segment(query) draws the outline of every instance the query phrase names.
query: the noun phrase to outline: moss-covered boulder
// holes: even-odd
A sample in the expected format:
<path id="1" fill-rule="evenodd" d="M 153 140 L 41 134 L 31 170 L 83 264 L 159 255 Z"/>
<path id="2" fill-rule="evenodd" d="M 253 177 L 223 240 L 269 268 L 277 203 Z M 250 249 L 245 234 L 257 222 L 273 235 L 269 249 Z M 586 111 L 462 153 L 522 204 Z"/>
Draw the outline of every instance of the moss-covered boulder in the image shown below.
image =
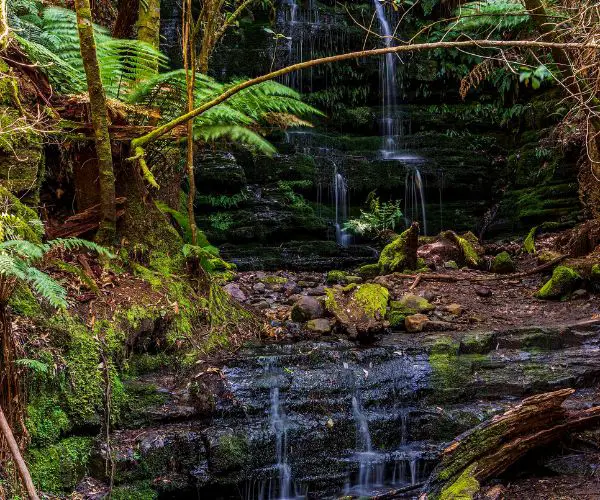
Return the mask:
<path id="1" fill-rule="evenodd" d="M 413 270 L 417 268 L 417 253 L 419 228 L 418 224 L 413 223 L 410 228 L 402 233 L 383 249 L 378 262 L 380 274 L 389 274 L 395 272 L 401 272 L 405 270 Z"/>
<path id="2" fill-rule="evenodd" d="M 355 274 L 363 278 L 364 279 L 368 279 L 376 277 L 379 273 L 379 263 L 374 263 L 372 264 L 367 264 L 360 267 L 355 270 Z"/>
<path id="3" fill-rule="evenodd" d="M 471 232 L 464 233 L 463 235 L 459 235 L 453 231 L 444 231 L 439 235 L 443 238 L 455 244 L 459 249 L 462 255 L 462 260 L 468 267 L 475 268 L 481 267 L 483 261 L 482 256 L 484 252 L 480 245 L 476 236 Z"/>
<path id="4" fill-rule="evenodd" d="M 594 264 L 592 267 L 590 274 L 590 282 L 595 292 L 600 292 L 600 264 Z"/>
<path id="5" fill-rule="evenodd" d="M 508 252 L 504 251 L 494 257 L 491 266 L 491 272 L 499 274 L 507 274 L 515 272 L 516 268 L 515 264 L 512 258 Z"/>
<path id="6" fill-rule="evenodd" d="M 406 315 L 421 313 L 425 313 L 431 311 L 436 308 L 428 300 L 423 297 L 416 295 L 407 293 L 401 297 L 399 301 L 392 301 L 390 304 L 390 309 Z"/>
<path id="7" fill-rule="evenodd" d="M 325 304 L 328 311 L 335 316 L 339 326 L 352 338 L 365 338 L 372 334 L 384 329 L 384 321 L 387 311 L 389 293 L 387 289 L 377 284 L 368 283 L 363 285 L 351 284 L 345 287 L 339 287 L 329 288 L 325 290 L 327 298 Z"/>
<path id="8" fill-rule="evenodd" d="M 539 226 L 535 226 L 530 230 L 528 234 L 524 240 L 523 246 L 526 253 L 531 254 L 532 254 L 536 253 L 535 242 L 535 236 L 537 232 Z"/>
<path id="9" fill-rule="evenodd" d="M 341 284 L 346 282 L 347 273 L 345 271 L 337 270 L 332 270 L 327 273 L 326 282 L 329 284 Z"/>
<path id="10" fill-rule="evenodd" d="M 540 299 L 560 299 L 572 292 L 581 284 L 581 276 L 574 270 L 566 266 L 559 266 L 554 269 L 551 279 L 537 292 L 535 296 Z"/>

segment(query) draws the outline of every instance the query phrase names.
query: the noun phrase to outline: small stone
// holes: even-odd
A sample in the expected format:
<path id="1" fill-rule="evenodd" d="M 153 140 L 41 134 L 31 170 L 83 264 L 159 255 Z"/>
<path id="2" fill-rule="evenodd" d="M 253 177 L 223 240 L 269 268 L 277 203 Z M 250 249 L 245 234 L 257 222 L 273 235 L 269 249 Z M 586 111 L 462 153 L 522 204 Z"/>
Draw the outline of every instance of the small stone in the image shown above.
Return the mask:
<path id="1" fill-rule="evenodd" d="M 255 307 L 260 310 L 264 310 L 270 308 L 271 306 L 271 305 L 268 301 L 264 300 L 262 301 L 261 301 L 254 306 Z"/>
<path id="2" fill-rule="evenodd" d="M 448 305 L 443 309 L 449 313 L 455 316 L 459 316 L 463 313 L 464 309 L 461 305 L 456 303 L 453 303 Z"/>
<path id="3" fill-rule="evenodd" d="M 321 285 L 316 287 L 312 288 L 306 290 L 305 293 L 310 296 L 317 296 L 324 295 L 325 293 L 325 287 Z"/>
<path id="4" fill-rule="evenodd" d="M 413 333 L 418 332 L 422 332 L 425 326 L 429 320 L 427 316 L 422 314 L 416 314 L 405 317 L 405 327 L 407 331 Z"/>
<path id="5" fill-rule="evenodd" d="M 322 304 L 316 298 L 309 296 L 302 296 L 293 306 L 291 312 L 291 319 L 296 322 L 304 322 L 313 319 L 322 317 L 324 312 Z"/>
<path id="6" fill-rule="evenodd" d="M 579 300 L 586 299 L 588 296 L 588 292 L 584 289 L 577 289 L 572 293 L 571 298 L 573 300 Z"/>
<path id="7" fill-rule="evenodd" d="M 246 295 L 237 284 L 234 283 L 230 283 L 224 287 L 224 290 L 235 299 L 241 302 L 248 300 Z"/>
<path id="8" fill-rule="evenodd" d="M 437 295 L 436 293 L 432 291 L 426 290 L 420 295 L 428 301 L 430 302 L 434 301 L 437 297 Z"/>
<path id="9" fill-rule="evenodd" d="M 489 297 L 492 295 L 492 291 L 488 288 L 483 286 L 474 286 L 474 290 L 477 295 L 481 297 Z"/>
<path id="10" fill-rule="evenodd" d="M 329 429 L 333 429 L 334 425 L 334 422 L 332 418 L 329 418 L 326 423 L 327 428 Z"/>
<path id="11" fill-rule="evenodd" d="M 504 251 L 494 257 L 491 266 L 491 272 L 499 274 L 509 274 L 515 272 L 516 268 L 515 264 L 512 258 L 508 252 Z"/>
<path id="12" fill-rule="evenodd" d="M 449 269 L 458 269 L 459 267 L 457 263 L 453 260 L 448 260 L 450 261 L 444 262 L 444 268 Z"/>
<path id="13" fill-rule="evenodd" d="M 399 301 L 392 301 L 389 307 L 407 315 L 421 313 L 431 311 L 435 308 L 426 298 L 412 294 L 407 293 L 401 297 Z"/>
<path id="14" fill-rule="evenodd" d="M 260 283 L 260 282 L 253 285 L 253 290 L 257 292 L 262 292 L 264 291 L 266 287 L 264 283 Z"/>
<path id="15" fill-rule="evenodd" d="M 345 281 L 347 284 L 356 283 L 358 284 L 363 282 L 363 278 L 359 276 L 347 275 L 345 279 Z"/>
<path id="16" fill-rule="evenodd" d="M 306 328 L 311 331 L 321 334 L 327 334 L 331 332 L 332 328 L 329 320 L 325 318 L 319 318 L 310 320 L 306 324 Z"/>

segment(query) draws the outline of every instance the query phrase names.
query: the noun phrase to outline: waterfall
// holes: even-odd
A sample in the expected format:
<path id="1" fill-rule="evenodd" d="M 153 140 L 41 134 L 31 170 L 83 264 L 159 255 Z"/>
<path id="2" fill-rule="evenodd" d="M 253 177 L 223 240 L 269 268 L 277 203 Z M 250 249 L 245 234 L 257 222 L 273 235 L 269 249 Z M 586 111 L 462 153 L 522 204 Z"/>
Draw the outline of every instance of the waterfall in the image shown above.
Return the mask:
<path id="1" fill-rule="evenodd" d="M 336 241 L 341 247 L 346 247 L 350 244 L 351 237 L 343 227 L 343 224 L 347 221 L 348 215 L 348 208 L 349 204 L 348 199 L 348 191 L 347 182 L 343 175 L 338 171 L 337 166 L 334 166 L 333 189 L 333 196 L 335 211 L 335 227 Z"/>
<path id="2" fill-rule="evenodd" d="M 421 223 L 423 234 L 427 234 L 424 188 L 421 173 L 417 164 L 419 159 L 413 155 L 409 155 L 401 151 L 399 140 L 403 135 L 403 128 L 402 123 L 397 116 L 398 101 L 397 94 L 397 54 L 389 53 L 383 57 L 380 75 L 382 98 L 382 109 L 381 130 L 383 141 L 381 152 L 381 156 L 385 159 L 393 161 L 401 161 L 406 164 L 407 173 L 406 178 L 405 205 L 405 217 L 407 221 L 407 225 L 417 220 Z M 373 0 L 385 46 L 390 47 L 394 46 L 394 36 L 395 32 L 391 27 L 381 0 Z"/>

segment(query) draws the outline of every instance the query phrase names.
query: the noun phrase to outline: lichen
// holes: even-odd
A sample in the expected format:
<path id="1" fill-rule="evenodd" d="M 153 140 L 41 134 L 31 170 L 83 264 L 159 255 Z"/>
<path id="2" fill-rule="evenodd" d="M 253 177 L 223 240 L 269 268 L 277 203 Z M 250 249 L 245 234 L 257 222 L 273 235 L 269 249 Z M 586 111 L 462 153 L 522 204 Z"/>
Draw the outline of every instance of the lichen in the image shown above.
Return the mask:
<path id="1" fill-rule="evenodd" d="M 515 271 L 515 265 L 509 253 L 504 251 L 495 256 L 492 262 L 491 267 L 491 272 L 499 274 L 507 274 L 511 273 Z"/>
<path id="2" fill-rule="evenodd" d="M 534 295 L 540 299 L 561 299 L 574 290 L 575 290 L 581 281 L 581 276 L 574 270 L 566 266 L 559 266 L 554 269 L 551 279 Z"/>

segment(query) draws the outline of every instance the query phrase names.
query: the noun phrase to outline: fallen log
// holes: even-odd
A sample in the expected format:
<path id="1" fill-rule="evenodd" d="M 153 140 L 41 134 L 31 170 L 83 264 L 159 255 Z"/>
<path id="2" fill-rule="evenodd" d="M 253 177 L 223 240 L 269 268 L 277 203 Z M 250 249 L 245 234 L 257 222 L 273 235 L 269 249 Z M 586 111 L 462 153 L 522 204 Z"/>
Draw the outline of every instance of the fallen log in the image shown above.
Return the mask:
<path id="1" fill-rule="evenodd" d="M 533 396 L 526 399 L 510 410 L 485 422 L 455 439 L 443 452 L 440 462 L 431 475 L 424 488 L 428 499 L 448 500 L 455 498 L 472 498 L 479 489 L 480 485 L 490 479 L 496 477 L 534 448 L 546 445 L 572 432 L 580 430 L 587 426 L 600 422 L 600 406 L 578 411 L 567 411 L 562 405 L 565 399 L 574 393 L 574 389 L 563 389 L 557 391 Z"/>
<path id="2" fill-rule="evenodd" d="M 101 215 L 100 204 L 97 204 L 68 218 L 59 226 L 52 226 L 47 228 L 47 235 L 49 239 L 72 237 L 80 236 L 92 231 L 96 230 L 99 226 Z M 121 217 L 125 212 L 124 205 L 126 201 L 126 197 L 120 197 L 115 200 L 117 207 L 117 218 Z"/>

